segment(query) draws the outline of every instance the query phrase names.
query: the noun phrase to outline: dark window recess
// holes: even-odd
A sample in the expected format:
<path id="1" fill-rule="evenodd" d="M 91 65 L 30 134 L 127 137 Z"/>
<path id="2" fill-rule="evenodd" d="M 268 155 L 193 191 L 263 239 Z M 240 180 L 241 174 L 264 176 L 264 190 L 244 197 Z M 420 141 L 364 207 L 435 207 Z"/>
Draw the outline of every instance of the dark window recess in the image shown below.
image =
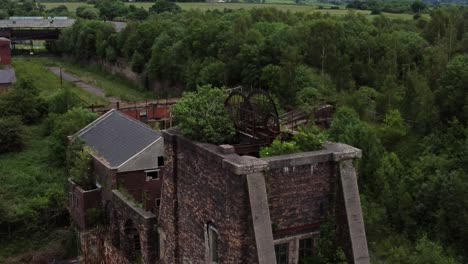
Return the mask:
<path id="1" fill-rule="evenodd" d="M 158 167 L 160 167 L 164 166 L 164 157 L 163 156 L 159 156 L 158 159 Z"/>
<path id="2" fill-rule="evenodd" d="M 216 262 L 217 263 L 219 258 L 218 257 L 218 235 L 214 230 L 210 230 L 210 242 L 211 260 L 212 262 Z"/>
<path id="3" fill-rule="evenodd" d="M 159 171 L 155 170 L 157 171 L 147 171 L 146 174 L 147 177 L 153 179 L 158 179 L 159 177 Z"/>
<path id="4" fill-rule="evenodd" d="M 313 238 L 308 238 L 304 239 L 301 239 L 299 242 L 299 262 L 300 264 L 305 263 L 311 263 L 312 260 L 313 262 Z"/>
<path id="5" fill-rule="evenodd" d="M 288 258 L 289 252 L 288 247 L 288 243 L 285 243 L 281 244 L 275 245 L 275 250 L 276 260 L 277 264 L 287 264 L 288 262 Z"/>
<path id="6" fill-rule="evenodd" d="M 155 203 L 157 208 L 159 208 L 161 203 L 161 199 L 159 197 L 157 200 L 156 198 L 156 203 Z"/>

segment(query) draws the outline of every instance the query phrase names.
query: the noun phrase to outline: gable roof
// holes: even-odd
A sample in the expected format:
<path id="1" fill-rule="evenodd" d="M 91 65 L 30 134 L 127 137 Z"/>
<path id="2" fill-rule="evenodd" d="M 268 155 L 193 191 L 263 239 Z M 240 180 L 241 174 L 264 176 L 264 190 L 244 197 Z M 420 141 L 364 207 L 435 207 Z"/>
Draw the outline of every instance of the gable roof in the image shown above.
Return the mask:
<path id="1" fill-rule="evenodd" d="M 8 68 L 0 69 L 0 84 L 8 84 L 16 82 L 16 77 L 14 69 L 10 67 L 11 68 Z"/>
<path id="2" fill-rule="evenodd" d="M 102 158 L 107 162 L 109 166 L 115 168 L 120 166 L 159 139 L 162 136 L 145 124 L 121 113 L 114 109 L 112 109 L 74 135 L 78 137 L 88 146 L 92 148 L 100 158 Z"/>

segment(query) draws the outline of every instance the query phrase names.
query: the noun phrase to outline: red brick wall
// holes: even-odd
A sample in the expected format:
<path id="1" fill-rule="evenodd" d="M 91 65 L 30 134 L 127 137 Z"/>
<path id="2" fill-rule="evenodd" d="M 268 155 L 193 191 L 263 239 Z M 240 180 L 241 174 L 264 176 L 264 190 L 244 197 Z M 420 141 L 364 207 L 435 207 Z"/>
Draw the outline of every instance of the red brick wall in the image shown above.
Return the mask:
<path id="1" fill-rule="evenodd" d="M 155 203 L 155 199 L 161 197 L 161 181 L 162 175 L 161 173 L 159 179 L 151 180 L 147 180 L 145 171 L 133 171 L 129 172 L 120 172 L 116 174 L 118 185 L 124 188 L 129 193 L 139 202 L 143 203 L 143 198 L 146 198 L 146 202 L 144 204 L 145 209 L 152 212 L 157 213 L 154 209 Z"/>
<path id="2" fill-rule="evenodd" d="M 12 60 L 11 59 L 11 54 L 10 41 L 0 40 L 0 64 L 6 65 L 10 65 Z"/>
<path id="3" fill-rule="evenodd" d="M 331 186 L 335 183 L 334 168 L 332 161 L 310 165 L 292 166 L 270 170 L 267 175 L 268 193 L 271 220 L 276 238 L 291 234 L 300 233 L 318 229 L 320 223 L 325 220 L 326 213 L 331 201 Z"/>
<path id="4" fill-rule="evenodd" d="M 159 221 L 165 233 L 165 252 L 163 263 L 177 263 L 185 261 L 189 263 L 205 263 L 205 224 L 211 221 L 219 232 L 219 263 L 257 263 L 256 249 L 253 234 L 245 175 L 235 175 L 223 168 L 220 155 L 214 155 L 188 141 L 178 138 L 177 150 L 175 151 L 169 138 L 165 138 L 166 161 L 163 182 L 163 195 Z"/>
<path id="5" fill-rule="evenodd" d="M 11 84 L 0 84 L 0 94 L 4 92 L 6 92 L 11 88 Z"/>
<path id="6" fill-rule="evenodd" d="M 69 181 L 69 193 L 68 210 L 76 225 L 82 230 L 90 227 L 90 223 L 87 220 L 87 210 L 94 208 L 101 208 L 101 190 L 97 189 L 89 191 L 85 191 L 80 188 L 73 182 Z M 72 201 L 72 195 L 76 196 L 76 204 L 74 205 Z"/>

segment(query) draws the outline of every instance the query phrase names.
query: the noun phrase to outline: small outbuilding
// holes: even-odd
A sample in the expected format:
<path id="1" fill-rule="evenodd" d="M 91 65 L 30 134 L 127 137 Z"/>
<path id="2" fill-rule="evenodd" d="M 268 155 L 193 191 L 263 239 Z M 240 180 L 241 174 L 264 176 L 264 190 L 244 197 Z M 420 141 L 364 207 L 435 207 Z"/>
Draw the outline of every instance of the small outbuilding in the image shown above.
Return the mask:
<path id="1" fill-rule="evenodd" d="M 12 60 L 11 57 L 11 43 L 9 39 L 2 37 L 0 37 L 0 64 L 6 66 L 11 65 Z"/>
<path id="2" fill-rule="evenodd" d="M 6 68 L 0 68 L 0 93 L 8 91 L 13 85 L 16 81 L 16 77 L 14 69 L 12 67 L 8 67 Z"/>

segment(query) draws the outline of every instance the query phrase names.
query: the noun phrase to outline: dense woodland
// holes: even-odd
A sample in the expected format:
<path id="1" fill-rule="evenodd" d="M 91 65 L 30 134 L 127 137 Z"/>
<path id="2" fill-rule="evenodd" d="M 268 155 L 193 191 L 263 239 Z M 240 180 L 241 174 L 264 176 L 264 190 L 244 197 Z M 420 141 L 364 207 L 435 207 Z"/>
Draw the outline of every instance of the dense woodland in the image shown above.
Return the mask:
<path id="1" fill-rule="evenodd" d="M 240 85 L 268 90 L 276 97 L 283 108 L 298 107 L 310 109 L 321 103 L 332 103 L 339 108 L 328 134 L 330 139 L 351 144 L 362 149 L 364 154 L 359 164 L 359 180 L 371 253 L 374 261 L 390 263 L 463 263 L 467 261 L 468 227 L 468 162 L 467 158 L 468 142 L 466 125 L 468 120 L 468 9 L 461 7 L 448 7 L 431 10 L 430 19 L 391 20 L 381 15 L 371 20 L 352 13 L 340 18 L 318 14 L 289 13 L 271 9 L 257 9 L 246 11 L 164 13 L 139 23 L 129 23 L 126 29 L 117 34 L 107 23 L 81 20 L 64 33 L 55 47 L 57 52 L 74 55 L 78 60 L 99 59 L 113 62 L 119 59 L 126 61 L 134 71 L 153 79 L 181 84 L 189 91 L 200 85 L 210 84 L 219 87 Z"/>
<path id="2" fill-rule="evenodd" d="M 73 56 L 78 61 L 97 60 L 127 62 L 135 72 L 154 80 L 183 85 L 187 92 L 208 84 L 219 87 L 243 86 L 268 90 L 277 100 L 280 108 L 286 109 L 298 107 L 308 111 L 323 103 L 334 104 L 338 109 L 331 127 L 326 133 L 327 139 L 351 144 L 363 150 L 363 157 L 359 162 L 359 184 L 371 256 L 374 263 L 468 263 L 468 191 L 468 33 L 468 9 L 463 7 L 444 7 L 431 10 L 430 18 L 420 18 L 412 20 L 393 20 L 380 15 L 370 19 L 353 13 L 340 17 L 318 14 L 292 13 L 269 9 L 212 11 L 208 12 L 170 10 L 157 15 L 151 14 L 142 22 L 130 22 L 123 31 L 116 33 L 111 25 L 95 20 L 79 20 L 74 26 L 63 33 L 59 41 L 48 45 L 50 51 Z M 68 112 L 58 102 L 63 102 L 57 93 L 57 102 L 47 100 L 38 111 L 51 151 L 47 154 L 63 170 L 64 136 L 92 118 L 80 111 Z M 18 209 L 0 199 L 0 230 L 4 235 L 16 230 L 26 232 L 40 227 L 27 225 L 44 208 L 61 208 L 53 192 L 38 204 L 31 204 L 18 215 Z M 21 128 L 22 123 L 29 125 L 29 118 L 17 113 L 18 118 L 1 120 L 0 126 Z M 0 107 L 6 107 L 15 100 L 8 97 L 0 98 Z M 33 85 L 23 82 L 23 92 L 33 91 Z"/>

